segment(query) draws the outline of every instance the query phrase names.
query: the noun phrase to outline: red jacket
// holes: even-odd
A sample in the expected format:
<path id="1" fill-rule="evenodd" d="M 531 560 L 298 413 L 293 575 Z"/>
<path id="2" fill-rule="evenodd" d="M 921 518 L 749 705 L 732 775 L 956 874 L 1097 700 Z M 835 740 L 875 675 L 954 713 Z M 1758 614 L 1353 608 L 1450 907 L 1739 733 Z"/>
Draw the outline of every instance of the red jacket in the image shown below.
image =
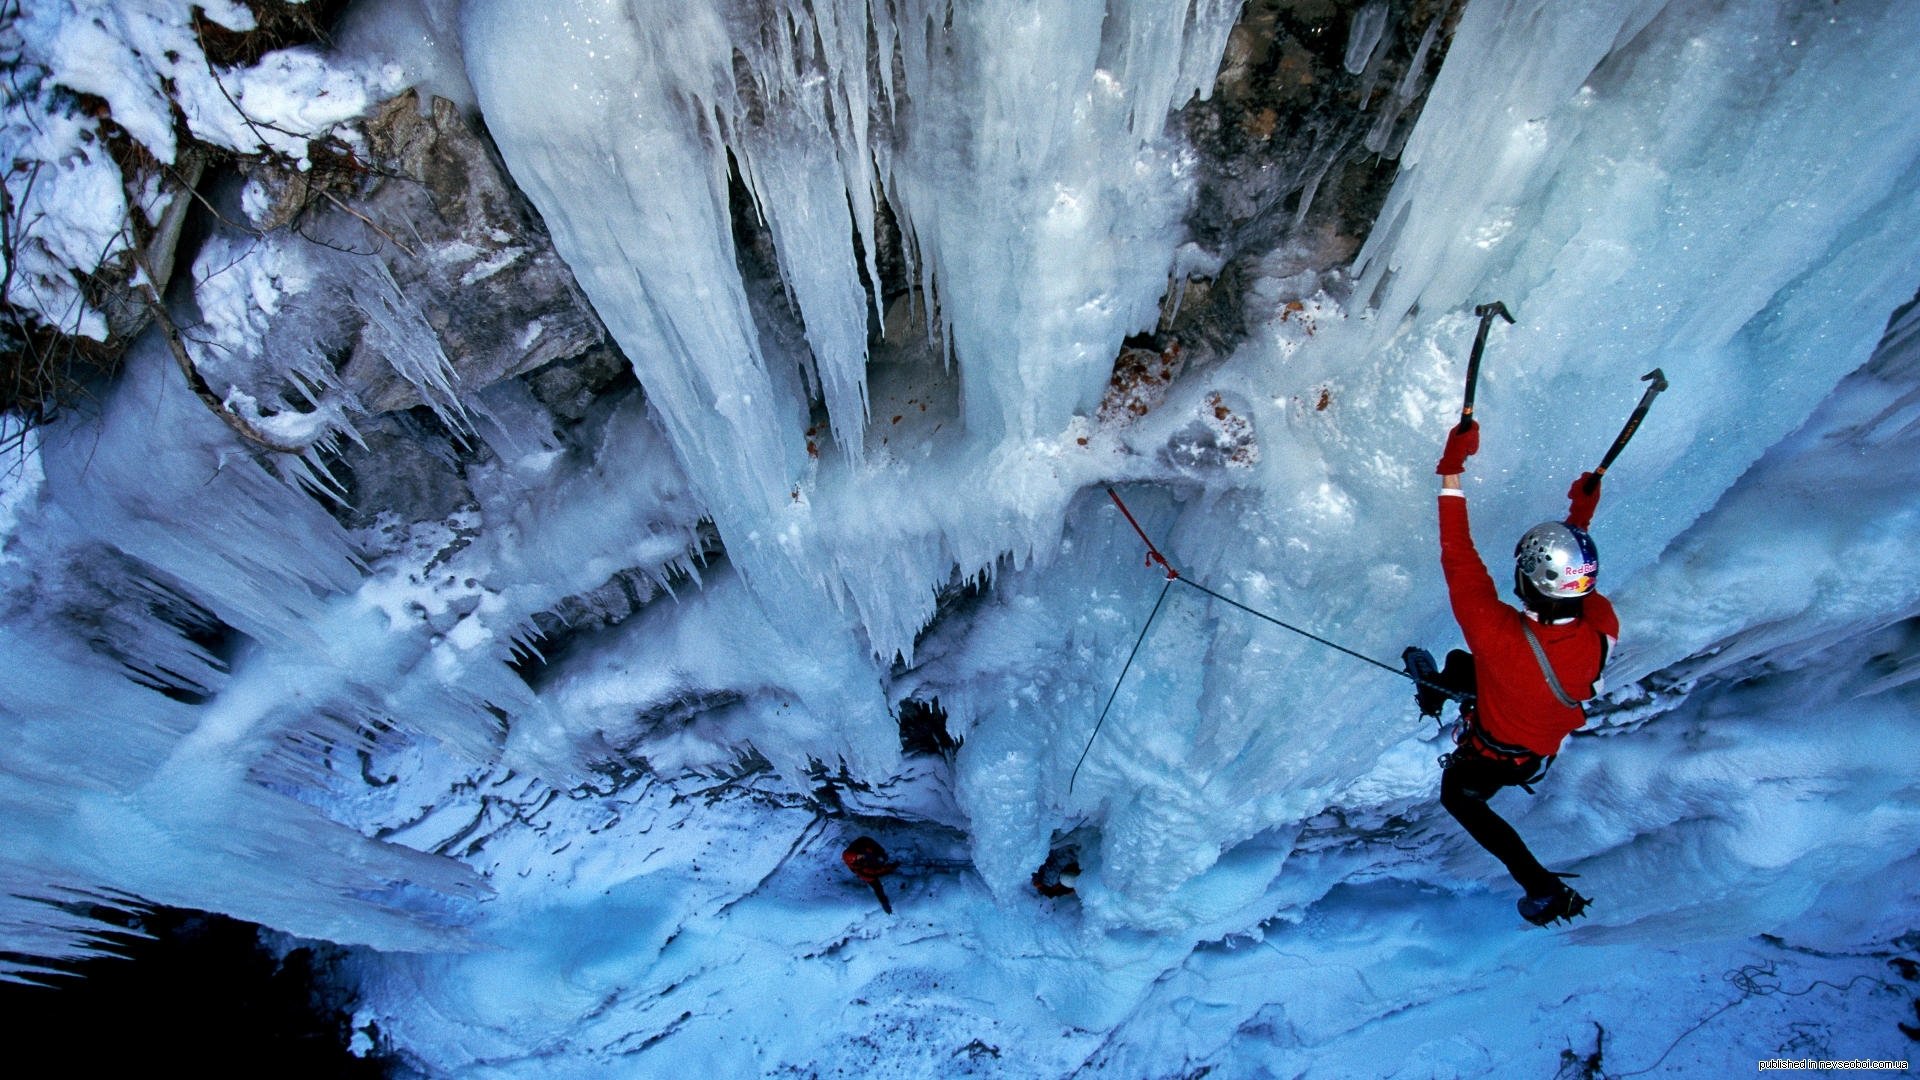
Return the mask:
<path id="1" fill-rule="evenodd" d="M 1531 620 L 1503 600 L 1471 538 L 1465 497 L 1444 494 L 1439 500 L 1441 559 L 1453 611 L 1474 660 L 1479 723 L 1493 740 L 1526 748 L 1543 756 L 1556 753 L 1566 735 L 1584 725 L 1584 711 L 1562 705 L 1549 687 L 1521 626 L 1529 622 L 1566 693 L 1577 700 L 1590 697 L 1606 653 L 1619 635 L 1619 621 L 1611 602 L 1597 592 L 1587 595 L 1582 618 L 1550 625 Z"/>
<path id="2" fill-rule="evenodd" d="M 848 845 L 843 852 L 843 861 L 856 877 L 870 885 L 877 884 L 881 878 L 896 871 L 897 866 L 888 859 L 886 853 L 879 843 L 870 837 L 860 836 Z"/>

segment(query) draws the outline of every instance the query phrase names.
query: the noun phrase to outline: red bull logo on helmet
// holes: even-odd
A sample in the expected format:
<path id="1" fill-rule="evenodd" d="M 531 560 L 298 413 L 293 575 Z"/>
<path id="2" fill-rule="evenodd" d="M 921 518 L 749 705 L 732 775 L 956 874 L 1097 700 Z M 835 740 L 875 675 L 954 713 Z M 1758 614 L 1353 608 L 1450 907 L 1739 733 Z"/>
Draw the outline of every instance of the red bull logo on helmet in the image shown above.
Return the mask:
<path id="1" fill-rule="evenodd" d="M 1565 595 L 1583 595 L 1592 589 L 1597 570 L 1597 563 L 1589 561 L 1578 565 L 1570 565 L 1563 568 L 1553 587 L 1554 592 Z"/>

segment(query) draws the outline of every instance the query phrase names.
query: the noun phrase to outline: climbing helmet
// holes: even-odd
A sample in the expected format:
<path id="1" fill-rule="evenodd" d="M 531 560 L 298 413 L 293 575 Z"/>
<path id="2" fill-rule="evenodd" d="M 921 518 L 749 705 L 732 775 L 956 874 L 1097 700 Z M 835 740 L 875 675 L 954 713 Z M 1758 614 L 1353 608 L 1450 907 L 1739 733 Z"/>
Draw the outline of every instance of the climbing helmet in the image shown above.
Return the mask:
<path id="1" fill-rule="evenodd" d="M 1550 599 L 1570 599 L 1584 596 L 1593 590 L 1598 571 L 1597 548 L 1585 530 L 1557 521 L 1548 521 L 1534 526 L 1521 537 L 1515 548 L 1516 570 L 1540 595 Z"/>

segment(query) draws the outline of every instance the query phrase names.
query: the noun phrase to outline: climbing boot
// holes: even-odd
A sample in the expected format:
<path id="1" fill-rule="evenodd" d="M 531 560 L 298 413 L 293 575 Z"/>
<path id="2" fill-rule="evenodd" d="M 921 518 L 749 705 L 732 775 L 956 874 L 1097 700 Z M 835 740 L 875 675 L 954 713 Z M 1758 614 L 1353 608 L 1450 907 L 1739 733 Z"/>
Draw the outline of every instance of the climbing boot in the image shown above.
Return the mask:
<path id="1" fill-rule="evenodd" d="M 1410 645 L 1403 653 L 1403 663 L 1406 671 L 1415 681 L 1415 700 L 1422 716 L 1438 719 L 1449 696 L 1439 683 L 1440 674 L 1432 656 L 1426 649 Z"/>
<path id="2" fill-rule="evenodd" d="M 1522 917 L 1534 925 L 1544 927 L 1559 921 L 1571 922 L 1575 918 L 1582 916 L 1591 901 L 1561 881 L 1556 881 L 1552 890 L 1542 894 L 1530 894 L 1518 901 L 1517 908 Z M 1556 874 L 1556 877 L 1578 876 L 1570 874 Z"/>

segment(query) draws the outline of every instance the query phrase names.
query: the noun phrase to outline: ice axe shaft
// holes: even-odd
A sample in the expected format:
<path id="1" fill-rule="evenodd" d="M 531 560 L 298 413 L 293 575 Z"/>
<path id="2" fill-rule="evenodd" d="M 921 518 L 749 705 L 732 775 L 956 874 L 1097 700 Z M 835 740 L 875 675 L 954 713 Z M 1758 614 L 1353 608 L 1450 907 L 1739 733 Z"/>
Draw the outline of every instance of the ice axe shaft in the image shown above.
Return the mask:
<path id="1" fill-rule="evenodd" d="M 1464 431 L 1472 421 L 1474 402 L 1481 360 L 1490 326 L 1495 315 L 1505 319 L 1510 325 L 1516 321 L 1502 301 L 1495 301 L 1477 306 L 1473 311 L 1480 321 L 1471 351 L 1466 375 L 1464 399 L 1460 422 L 1455 430 Z"/>
<path id="2" fill-rule="evenodd" d="M 1655 397 L 1668 388 L 1669 384 L 1661 369 L 1657 368 L 1641 378 L 1651 383 L 1619 434 L 1587 482 L 1587 490 L 1591 492 L 1637 431 L 1648 411 Z"/>

